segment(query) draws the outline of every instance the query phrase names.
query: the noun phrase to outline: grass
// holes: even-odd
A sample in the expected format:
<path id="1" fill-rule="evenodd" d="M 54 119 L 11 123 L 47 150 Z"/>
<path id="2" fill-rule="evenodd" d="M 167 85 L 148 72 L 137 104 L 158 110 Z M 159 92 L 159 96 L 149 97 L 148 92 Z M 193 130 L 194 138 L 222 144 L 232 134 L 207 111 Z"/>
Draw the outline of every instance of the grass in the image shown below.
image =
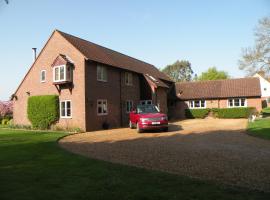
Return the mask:
<path id="1" fill-rule="evenodd" d="M 268 108 L 265 108 L 261 111 L 264 113 L 270 114 L 270 107 L 266 107 Z"/>
<path id="2" fill-rule="evenodd" d="M 270 139 L 270 119 L 268 118 L 266 119 L 261 119 L 257 120 L 254 122 L 250 122 L 248 126 L 248 131 L 250 135 L 251 135 L 265 139 Z"/>
<path id="3" fill-rule="evenodd" d="M 160 172 L 119 165 L 87 158 L 69 153 L 62 149 L 58 146 L 56 140 L 66 134 L 64 133 L 53 133 L 0 129 L 0 200 L 19 200 L 23 199 L 32 200 L 45 200 L 50 199 L 65 200 L 74 199 L 78 200 L 83 199 L 89 199 L 93 200 L 98 199 L 142 199 L 146 200 L 155 199 L 207 200 L 216 199 L 222 200 L 229 199 L 245 200 L 258 199 L 270 199 L 270 194 L 219 185 L 210 182 L 206 182 Z"/>

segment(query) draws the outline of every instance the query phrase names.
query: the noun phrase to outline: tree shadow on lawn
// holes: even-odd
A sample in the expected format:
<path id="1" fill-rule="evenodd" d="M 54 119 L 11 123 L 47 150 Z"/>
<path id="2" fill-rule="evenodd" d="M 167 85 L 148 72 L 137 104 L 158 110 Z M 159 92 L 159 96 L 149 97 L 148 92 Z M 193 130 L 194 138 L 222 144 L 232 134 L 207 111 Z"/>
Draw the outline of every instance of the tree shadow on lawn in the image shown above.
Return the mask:
<path id="1" fill-rule="evenodd" d="M 220 130 L 214 131 L 185 134 L 181 134 L 181 132 L 174 131 L 167 133 L 155 134 L 155 132 L 150 132 L 139 134 L 137 138 L 129 138 L 111 139 L 110 135 L 102 141 L 91 140 L 92 135 L 89 133 L 74 135 L 74 140 L 60 140 L 60 146 L 74 153 L 80 154 L 88 157 L 121 164 L 163 171 L 171 173 L 193 177 L 205 180 L 213 180 L 222 183 L 252 189 L 256 189 L 266 191 L 270 191 L 270 141 L 263 140 L 248 136 L 243 130 L 235 131 Z M 98 137 L 98 132 L 92 136 Z M 77 141 L 76 137 L 80 138 Z"/>

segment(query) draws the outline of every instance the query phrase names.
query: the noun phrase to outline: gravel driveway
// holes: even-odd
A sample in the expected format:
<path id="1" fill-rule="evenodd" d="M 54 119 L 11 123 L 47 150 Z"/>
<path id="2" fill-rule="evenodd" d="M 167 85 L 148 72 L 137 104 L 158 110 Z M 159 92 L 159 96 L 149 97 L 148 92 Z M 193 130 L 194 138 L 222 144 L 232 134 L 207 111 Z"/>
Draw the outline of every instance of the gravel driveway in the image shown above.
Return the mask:
<path id="1" fill-rule="evenodd" d="M 136 131 L 125 128 L 72 135 L 64 138 L 59 141 L 60 145 L 64 148 L 72 152 L 84 155 L 88 157 L 124 164 L 152 169 L 209 180 L 213 180 L 227 184 L 234 185 L 267 191 L 270 191 L 270 141 L 265 140 L 249 136 L 244 132 L 248 121 L 241 119 L 228 120 L 220 119 L 207 119 L 199 120 L 188 120 L 172 123 L 167 133 L 160 133 L 156 132 L 139 134 Z"/>

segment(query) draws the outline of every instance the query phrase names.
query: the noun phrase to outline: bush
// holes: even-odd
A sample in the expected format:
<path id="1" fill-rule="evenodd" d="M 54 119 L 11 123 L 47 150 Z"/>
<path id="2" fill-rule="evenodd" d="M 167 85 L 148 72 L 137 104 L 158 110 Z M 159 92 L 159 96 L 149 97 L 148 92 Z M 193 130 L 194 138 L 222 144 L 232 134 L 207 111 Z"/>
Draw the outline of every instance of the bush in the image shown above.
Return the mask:
<path id="1" fill-rule="evenodd" d="M 194 119 L 195 118 L 201 118 L 201 119 L 206 117 L 208 114 L 210 110 L 211 109 L 186 109 L 185 112 L 185 116 L 188 118 Z"/>
<path id="2" fill-rule="evenodd" d="M 244 107 L 240 108 L 213 108 L 212 111 L 216 117 L 221 118 L 248 118 L 251 114 L 255 114 L 256 109 L 251 107 Z"/>
<path id="3" fill-rule="evenodd" d="M 59 119 L 59 100 L 58 96 L 54 95 L 46 95 L 42 96 L 33 96 L 29 97 L 27 110 L 28 118 L 32 124 L 33 128 L 40 129 L 47 129 L 55 122 Z"/>
<path id="4" fill-rule="evenodd" d="M 8 118 L 4 118 L 3 120 L 2 118 L 1 124 L 3 125 L 7 125 L 9 121 L 9 119 Z"/>

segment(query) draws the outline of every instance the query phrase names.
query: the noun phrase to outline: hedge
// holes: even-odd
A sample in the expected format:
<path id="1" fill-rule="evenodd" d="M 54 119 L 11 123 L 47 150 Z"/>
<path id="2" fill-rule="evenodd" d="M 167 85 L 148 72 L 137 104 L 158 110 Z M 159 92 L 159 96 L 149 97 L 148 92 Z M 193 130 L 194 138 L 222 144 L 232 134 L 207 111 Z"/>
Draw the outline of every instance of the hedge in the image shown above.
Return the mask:
<path id="1" fill-rule="evenodd" d="M 213 108 L 212 111 L 216 117 L 221 118 L 247 118 L 251 115 L 250 114 L 255 112 L 255 108 L 251 107 L 242 107 L 240 108 Z"/>
<path id="2" fill-rule="evenodd" d="M 28 103 L 27 110 L 28 118 L 32 124 L 33 128 L 42 129 L 47 129 L 55 122 L 59 119 L 59 97 L 56 95 L 45 95 L 41 96 L 32 96 L 28 98 Z"/>
<path id="3" fill-rule="evenodd" d="M 191 119 L 196 118 L 205 118 L 208 114 L 210 110 L 211 109 L 186 109 L 185 112 L 186 117 L 189 118 L 193 118 Z"/>

